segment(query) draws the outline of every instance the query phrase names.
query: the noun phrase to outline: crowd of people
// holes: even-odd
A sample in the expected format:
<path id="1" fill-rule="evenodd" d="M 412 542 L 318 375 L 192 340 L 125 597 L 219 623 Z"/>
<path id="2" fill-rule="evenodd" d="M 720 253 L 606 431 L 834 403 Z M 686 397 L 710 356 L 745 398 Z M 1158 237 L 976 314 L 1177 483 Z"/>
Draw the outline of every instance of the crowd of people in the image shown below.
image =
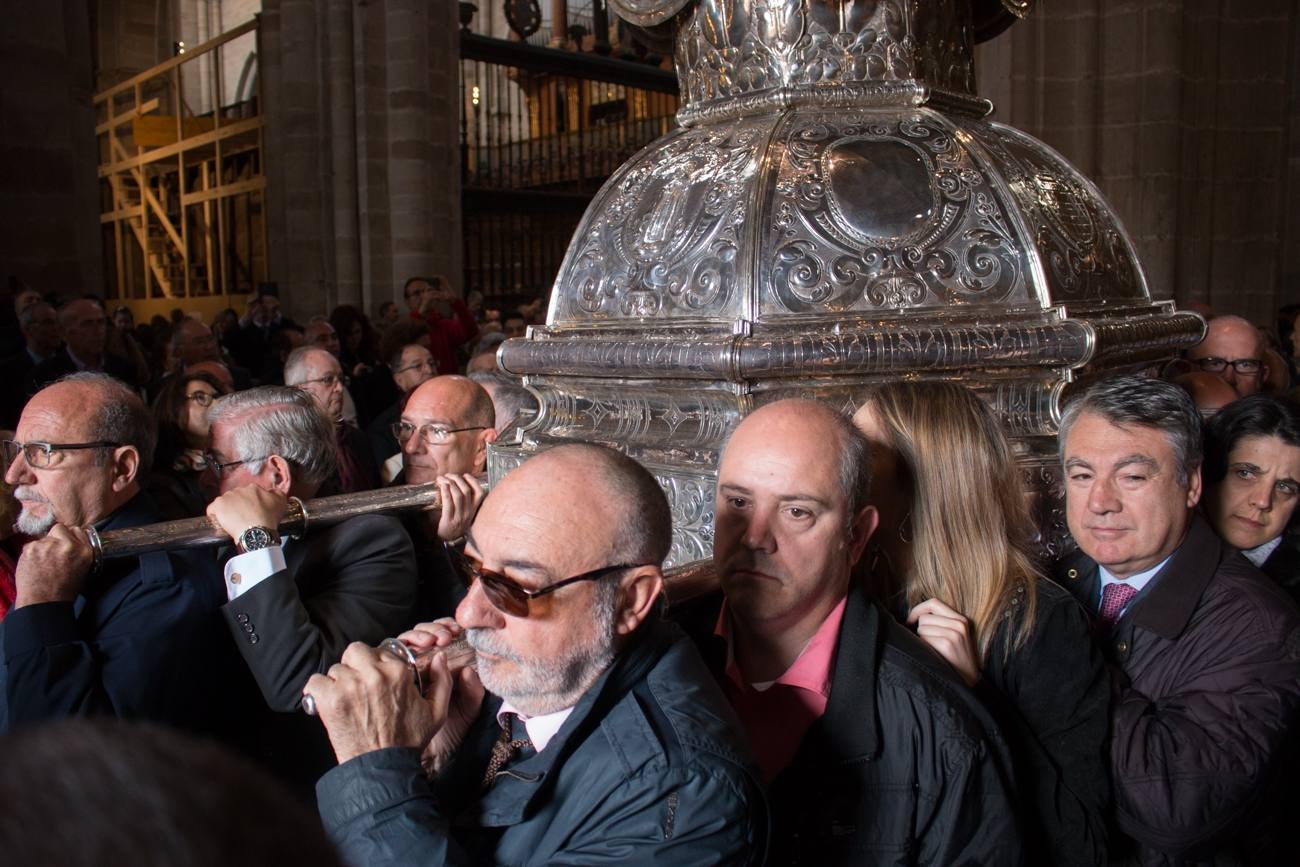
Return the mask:
<path id="1" fill-rule="evenodd" d="M 540 452 L 484 492 L 488 445 L 527 414 L 530 393 L 495 369 L 495 346 L 540 313 L 535 305 L 497 327 L 474 313 L 441 278 L 406 282 L 407 317 L 380 310 L 381 328 L 349 306 L 298 327 L 283 317 L 273 294 L 252 299 L 245 315 L 159 324 L 166 338 L 109 319 L 96 300 L 17 299 L 28 364 L 11 359 L 6 388 L 21 388 L 4 444 L 5 480 L 17 502 L 0 581 L 0 727 L 13 751 L 57 762 L 52 736 L 86 741 L 85 782 L 131 779 L 120 803 L 91 798 L 61 813 L 87 840 L 113 820 L 149 827 L 169 846 L 204 838 L 185 788 L 242 784 L 202 772 L 217 742 L 274 793 L 267 801 L 322 859 L 360 865 L 643 862 L 682 864 L 1289 864 L 1299 860 L 1284 823 L 1297 807 L 1292 776 L 1300 767 L 1300 406 L 1287 396 L 1295 365 L 1293 322 L 1274 341 L 1237 316 L 1210 316 L 1206 339 L 1158 376 L 1127 374 L 1085 383 L 1065 406 L 1058 440 L 1065 520 L 1076 550 L 1046 562 L 1011 445 L 991 408 L 963 385 L 930 381 L 884 382 L 848 417 L 824 403 L 790 399 L 762 405 L 732 430 L 718 465 L 712 563 L 717 587 L 666 608 L 663 567 L 673 536 L 669 505 L 656 479 L 636 461 L 602 445 L 572 444 Z M 368 514 L 282 538 L 276 530 L 291 505 L 325 494 L 434 483 L 442 508 L 395 517 Z M 87 535 L 206 513 L 230 540 L 219 552 L 168 549 L 98 562 Z M 0 852 L 49 852 L 52 796 L 22 812 L 36 835 L 0 818 Z M 0 774 L 0 792 L 12 788 L 44 770 L 31 758 Z M 59 767 L 56 791 L 76 791 L 75 769 Z M 164 773 L 193 759 L 193 774 Z"/>

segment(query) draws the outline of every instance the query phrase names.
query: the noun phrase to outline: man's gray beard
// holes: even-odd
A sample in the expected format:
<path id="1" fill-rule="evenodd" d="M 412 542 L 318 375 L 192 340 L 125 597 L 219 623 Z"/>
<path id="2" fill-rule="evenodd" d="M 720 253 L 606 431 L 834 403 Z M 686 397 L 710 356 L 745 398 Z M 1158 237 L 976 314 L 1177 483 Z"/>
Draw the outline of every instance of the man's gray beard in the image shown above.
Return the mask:
<path id="1" fill-rule="evenodd" d="M 19 499 L 22 508 L 14 527 L 21 533 L 31 537 L 44 537 L 57 521 L 48 501 L 38 496 L 28 496 L 25 500 Z M 30 512 L 27 506 L 28 501 L 45 503 L 46 511 L 44 517 L 37 517 Z M 20 486 L 14 490 L 15 497 L 21 493 L 31 493 L 24 490 L 24 486 Z"/>
<path id="2" fill-rule="evenodd" d="M 614 660 L 614 594 L 610 593 L 607 602 L 600 596 L 592 616 L 595 621 L 595 637 L 589 644 L 569 648 L 563 656 L 551 663 L 543 664 L 509 650 L 494 629 L 473 628 L 465 630 L 465 637 L 471 646 L 512 662 L 516 670 L 509 674 L 494 671 L 492 667 L 495 661 L 479 656 L 477 664 L 478 675 L 485 688 L 528 716 L 538 716 L 572 707 Z"/>

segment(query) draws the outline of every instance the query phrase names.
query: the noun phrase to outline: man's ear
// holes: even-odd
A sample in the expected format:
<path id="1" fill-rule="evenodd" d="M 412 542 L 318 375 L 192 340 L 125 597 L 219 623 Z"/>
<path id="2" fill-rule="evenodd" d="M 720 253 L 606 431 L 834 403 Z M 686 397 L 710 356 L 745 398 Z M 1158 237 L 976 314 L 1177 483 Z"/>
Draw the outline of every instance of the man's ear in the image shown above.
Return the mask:
<path id="1" fill-rule="evenodd" d="M 655 605 L 663 590 L 663 577 L 660 567 L 651 565 L 638 567 L 622 578 L 620 583 L 615 615 L 615 633 L 621 636 L 631 634 L 653 612 Z"/>
<path id="2" fill-rule="evenodd" d="M 1200 500 L 1202 493 L 1202 485 L 1201 468 L 1197 467 L 1189 472 L 1188 483 L 1187 508 L 1194 508 Z"/>
<path id="3" fill-rule="evenodd" d="M 860 510 L 854 519 L 850 529 L 849 544 L 850 566 L 856 565 L 862 554 L 868 541 L 878 527 L 879 521 L 879 513 L 875 506 L 867 505 Z"/>
<path id="4" fill-rule="evenodd" d="M 112 476 L 111 486 L 114 492 L 120 492 L 126 489 L 134 482 L 141 468 L 140 456 L 138 450 L 133 446 L 117 446 L 111 454 L 110 461 Z"/>
<path id="5" fill-rule="evenodd" d="M 289 497 L 293 482 L 292 470 L 286 459 L 279 455 L 271 455 L 266 460 L 264 468 L 261 474 L 262 480 L 266 482 L 263 486 Z"/>
<path id="6" fill-rule="evenodd" d="M 476 474 L 483 474 L 486 470 L 487 452 L 487 446 L 496 440 L 497 436 L 497 431 L 493 428 L 488 428 L 479 432 L 478 439 L 478 447 L 475 454 L 475 470 Z"/>

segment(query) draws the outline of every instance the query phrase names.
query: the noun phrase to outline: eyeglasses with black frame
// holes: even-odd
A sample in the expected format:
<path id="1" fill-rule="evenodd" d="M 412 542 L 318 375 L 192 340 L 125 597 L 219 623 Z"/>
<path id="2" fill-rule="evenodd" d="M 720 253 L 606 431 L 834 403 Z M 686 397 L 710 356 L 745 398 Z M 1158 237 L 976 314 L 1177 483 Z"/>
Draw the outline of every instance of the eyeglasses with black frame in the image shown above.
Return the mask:
<path id="1" fill-rule="evenodd" d="M 81 443 L 20 442 L 13 440 L 2 441 L 4 465 L 9 466 L 21 453 L 29 466 L 36 469 L 49 468 L 54 452 L 112 448 L 121 447 L 123 443 L 112 441 L 97 441 Z"/>
<path id="2" fill-rule="evenodd" d="M 460 432 L 484 430 L 487 426 L 472 426 L 457 428 L 450 428 L 444 425 L 429 423 L 418 428 L 407 422 L 397 422 L 392 424 L 391 430 L 398 443 L 403 445 L 418 431 L 422 440 L 426 445 L 433 446 L 444 444 L 450 439 L 451 435 Z"/>
<path id="3" fill-rule="evenodd" d="M 1231 360 L 1212 356 L 1193 360 L 1195 364 L 1203 371 L 1217 374 L 1223 372 L 1229 364 L 1233 367 L 1237 375 L 1248 376 L 1257 374 L 1260 370 L 1262 363 L 1262 359 L 1250 359 L 1246 358 Z"/>
<path id="4" fill-rule="evenodd" d="M 222 462 L 220 461 L 215 453 L 211 451 L 204 451 L 202 455 L 206 468 L 211 470 L 219 479 L 226 470 L 240 465 L 265 460 L 266 456 Z"/>
<path id="5" fill-rule="evenodd" d="M 484 593 L 490 603 L 504 613 L 523 618 L 529 616 L 529 604 L 532 600 L 549 595 L 563 588 L 579 582 L 595 581 L 617 572 L 637 568 L 648 564 L 621 564 L 604 567 L 561 580 L 536 590 L 529 590 L 503 574 L 483 567 L 467 556 L 452 558 L 457 560 L 467 587 L 471 587 L 476 582 L 481 582 Z"/>

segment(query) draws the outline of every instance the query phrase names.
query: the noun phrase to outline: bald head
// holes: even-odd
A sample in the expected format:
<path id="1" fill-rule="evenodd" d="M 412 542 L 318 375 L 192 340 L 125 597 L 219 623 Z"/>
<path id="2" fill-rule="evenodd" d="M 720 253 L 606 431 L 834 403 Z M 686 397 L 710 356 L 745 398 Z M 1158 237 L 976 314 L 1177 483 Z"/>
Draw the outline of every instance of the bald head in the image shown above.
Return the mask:
<path id="1" fill-rule="evenodd" d="M 401 443 L 406 480 L 410 484 L 430 483 L 440 474 L 480 474 L 486 469 L 487 445 L 496 439 L 494 406 L 490 397 L 480 385 L 462 376 L 448 375 L 433 378 L 414 389 L 402 410 L 401 422 L 411 430 L 428 432 L 410 436 Z M 439 429 L 445 433 L 434 436 Z"/>
<path id="2" fill-rule="evenodd" d="M 836 462 L 834 472 L 850 514 L 856 513 L 866 501 L 870 485 L 870 463 L 869 444 L 848 418 L 824 403 L 803 399 L 787 399 L 763 406 L 748 415 L 733 432 L 724 451 L 723 460 L 738 445 L 746 451 L 763 450 L 779 458 L 785 442 L 809 447 L 803 459 L 812 462 Z"/>
<path id="3" fill-rule="evenodd" d="M 1232 387 L 1239 397 L 1256 393 L 1266 376 L 1265 363 L 1263 359 L 1264 341 L 1258 329 L 1245 319 L 1237 316 L 1226 315 L 1213 318 L 1208 322 L 1206 336 L 1202 342 L 1188 351 L 1187 358 L 1195 363 L 1203 371 L 1216 374 Z"/>
<path id="4" fill-rule="evenodd" d="M 671 511 L 661 486 L 641 464 L 611 448 L 589 444 L 573 444 L 554 447 L 535 456 L 506 475 L 485 500 L 479 516 L 506 520 L 511 514 L 534 513 L 545 517 L 549 525 L 548 536 L 553 543 L 587 553 L 592 562 L 662 565 L 671 547 Z"/>

